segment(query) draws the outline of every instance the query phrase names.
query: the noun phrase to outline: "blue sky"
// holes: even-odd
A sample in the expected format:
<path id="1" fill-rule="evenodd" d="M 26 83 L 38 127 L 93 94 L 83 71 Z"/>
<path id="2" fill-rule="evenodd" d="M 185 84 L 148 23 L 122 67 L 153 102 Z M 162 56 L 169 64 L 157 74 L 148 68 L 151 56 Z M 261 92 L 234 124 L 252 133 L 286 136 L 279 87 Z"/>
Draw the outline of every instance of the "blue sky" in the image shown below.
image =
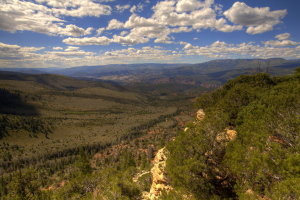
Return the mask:
<path id="1" fill-rule="evenodd" d="M 97 65 L 125 63 L 199 63 L 215 59 L 248 58 L 266 58 L 279 57 L 289 59 L 300 59 L 299 9 L 300 3 L 296 0 L 246 0 L 242 1 L 228 0 L 168 0 L 156 1 L 144 0 L 140 1 L 134 0 L 129 1 L 117 0 L 2 0 L 0 7 L 0 67 L 62 67 L 60 68 L 88 65 Z"/>

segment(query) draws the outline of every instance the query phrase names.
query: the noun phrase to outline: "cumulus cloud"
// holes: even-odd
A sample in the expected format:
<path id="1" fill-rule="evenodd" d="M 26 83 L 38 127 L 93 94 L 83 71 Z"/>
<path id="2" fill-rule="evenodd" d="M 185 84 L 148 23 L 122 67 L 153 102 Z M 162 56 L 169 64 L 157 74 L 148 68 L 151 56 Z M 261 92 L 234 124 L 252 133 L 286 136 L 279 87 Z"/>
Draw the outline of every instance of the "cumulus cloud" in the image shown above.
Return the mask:
<path id="1" fill-rule="evenodd" d="M 258 34 L 273 30 L 273 26 L 270 24 L 262 24 L 264 25 L 255 26 L 257 27 L 252 26 L 248 28 L 247 28 L 246 32 L 250 34 Z"/>
<path id="2" fill-rule="evenodd" d="M 141 17 L 135 14 L 132 14 L 129 18 L 125 23 L 124 27 L 127 28 L 144 27 L 151 27 L 159 25 L 159 23 L 153 19 L 149 18 L 150 19 L 147 19 L 143 17 Z"/>
<path id="3" fill-rule="evenodd" d="M 95 53 L 91 52 L 86 52 L 75 47 L 66 48 L 72 51 L 41 51 L 45 47 L 22 47 L 18 45 L 15 45 L 0 43 L 0 62 L 1 66 L 6 67 L 40 67 L 44 66 L 49 67 L 57 67 L 62 65 L 65 66 L 75 66 L 78 64 L 83 64 L 89 62 L 84 57 L 91 56 L 95 56 Z M 53 47 L 54 50 L 62 50 L 62 47 Z"/>
<path id="4" fill-rule="evenodd" d="M 108 45 L 111 41 L 112 40 L 104 36 L 101 37 L 92 37 L 76 38 L 67 38 L 62 41 L 63 42 L 70 45 L 76 45 L 80 46 L 89 45 Z"/>
<path id="5" fill-rule="evenodd" d="M 78 37 L 84 35 L 90 35 L 93 30 L 93 28 L 91 27 L 87 28 L 86 30 L 82 28 L 75 26 L 77 25 L 69 24 L 71 25 L 67 25 L 65 28 L 61 27 L 57 27 L 49 30 L 51 34 L 52 33 L 55 33 L 61 35 L 69 36 L 73 36 Z"/>
<path id="6" fill-rule="evenodd" d="M 67 52 L 71 52 L 78 51 L 80 47 L 70 46 L 68 46 L 67 49 L 64 50 Z"/>
<path id="7" fill-rule="evenodd" d="M 18 45 L 13 45 L 2 43 L 0 41 L 0 50 L 2 53 L 7 52 L 34 52 L 44 49 L 44 47 L 22 47 Z"/>
<path id="8" fill-rule="evenodd" d="M 179 0 L 177 4 L 176 5 L 176 12 L 180 12 L 179 13 L 188 11 L 192 11 L 197 9 L 201 7 L 202 5 L 200 1 L 194 0 Z"/>
<path id="9" fill-rule="evenodd" d="M 262 41 L 262 43 L 266 46 L 278 47 L 289 46 L 294 46 L 300 44 L 300 42 L 297 42 L 289 40 L 287 40 L 291 37 L 289 33 L 285 33 L 277 35 L 274 37 L 278 39 L 278 40 Z"/>
<path id="10" fill-rule="evenodd" d="M 63 48 L 61 47 L 54 47 L 51 49 L 56 50 L 63 50 Z"/>
<path id="11" fill-rule="evenodd" d="M 170 29 L 165 26 L 161 25 L 160 26 L 144 27 L 139 27 L 132 29 L 129 35 L 134 36 L 139 36 L 151 38 L 157 38 L 164 37 L 170 34 Z"/>
<path id="12" fill-rule="evenodd" d="M 186 32 L 190 32 L 194 29 L 190 27 L 191 28 L 183 26 L 182 27 L 174 28 L 171 29 L 171 32 L 174 33 Z"/>
<path id="13" fill-rule="evenodd" d="M 142 37 L 136 36 L 138 37 L 126 36 L 118 36 L 114 35 L 112 40 L 111 41 L 111 42 L 123 44 L 130 45 L 143 43 L 147 43 L 149 40 L 148 38 Z"/>
<path id="14" fill-rule="evenodd" d="M 150 40 L 148 38 L 137 36 L 120 36 L 114 35 L 112 39 L 108 38 L 104 36 L 100 37 L 94 37 L 74 38 L 68 38 L 63 40 L 62 42 L 63 42 L 70 45 L 84 46 L 87 45 L 107 45 L 111 43 L 117 43 L 129 45 L 137 44 L 142 43 L 146 43 Z"/>
<path id="15" fill-rule="evenodd" d="M 128 32 L 127 31 L 123 31 L 119 34 L 122 36 L 126 35 Z"/>
<path id="16" fill-rule="evenodd" d="M 262 42 L 264 45 L 276 47 L 290 46 L 294 46 L 300 44 L 300 42 L 296 42 L 289 40 L 283 40 L 281 41 L 277 40 L 275 41 L 273 40 L 270 41 Z"/>
<path id="17" fill-rule="evenodd" d="M 286 40 L 290 39 L 290 33 L 285 33 L 277 35 L 274 37 L 280 40 Z"/>
<path id="18" fill-rule="evenodd" d="M 65 21 L 61 16 L 71 16 L 75 17 L 107 15 L 111 13 L 111 8 L 108 6 L 99 4 L 89 0 L 84 1 L 78 0 L 68 0 L 64 1 L 54 0 L 36 0 L 35 2 L 11 0 L 3 1 L 0 7 L 0 29 L 12 32 L 19 30 L 23 31 L 23 30 L 36 32 L 51 35 L 59 35 L 74 36 L 76 37 L 90 34 L 93 29 L 90 27 L 86 29 L 77 26 L 72 24 L 64 25 Z"/>
<path id="19" fill-rule="evenodd" d="M 143 10 L 144 5 L 140 3 L 136 6 L 137 5 L 135 5 L 131 7 L 130 12 L 133 13 L 138 12 L 142 12 Z M 150 2 L 145 2 L 148 3 Z"/>
<path id="20" fill-rule="evenodd" d="M 110 20 L 110 21 L 106 29 L 106 30 L 119 29 L 123 28 L 124 26 L 125 25 L 121 22 L 115 19 L 114 19 Z"/>
<path id="21" fill-rule="evenodd" d="M 229 25 L 224 18 L 216 19 L 216 11 L 213 9 L 211 7 L 214 2 L 213 0 L 207 0 L 203 2 L 198 1 L 194 0 L 181 0 L 176 5 L 176 1 L 163 1 L 158 3 L 152 8 L 154 12 L 151 18 L 152 18 L 159 24 L 170 26 L 180 26 L 178 27 L 190 26 L 194 29 L 205 29 L 209 28 L 214 29 L 225 32 L 230 32 L 236 30 L 241 30 L 242 26 Z"/>
<path id="22" fill-rule="evenodd" d="M 7 62 L 11 60 L 16 60 L 14 61 L 22 60 L 31 59 L 37 56 L 38 55 L 36 52 L 44 49 L 44 47 L 22 47 L 18 45 L 14 45 L 6 44 L 0 42 L 0 59 L 1 63 L 5 61 Z"/>
<path id="23" fill-rule="evenodd" d="M 128 4 L 126 5 L 124 5 L 120 6 L 122 5 L 117 5 L 115 6 L 117 10 L 117 12 L 121 13 L 125 11 L 125 10 L 130 8 L 130 5 Z"/>
<path id="24" fill-rule="evenodd" d="M 154 43 L 163 43 L 170 44 L 174 42 L 170 41 L 170 38 L 166 36 L 161 36 L 163 37 L 160 37 L 155 40 L 154 39 Z"/>
<path id="25" fill-rule="evenodd" d="M 58 56 L 63 57 L 73 57 L 88 56 L 92 56 L 96 54 L 97 53 L 90 52 L 86 52 L 82 50 L 78 50 L 80 51 L 74 51 L 60 52 L 54 51 L 56 52 L 51 52 L 47 51 L 45 52 L 46 54 Z"/>
<path id="26" fill-rule="evenodd" d="M 278 24 L 281 23 L 281 19 L 287 14 L 287 10 L 282 10 L 270 11 L 270 7 L 265 7 L 259 8 L 257 7 L 253 8 L 249 6 L 242 2 L 235 2 L 232 7 L 228 10 L 224 12 L 224 15 L 232 22 L 239 25 L 246 26 L 248 27 L 246 32 L 250 34 L 255 34 L 262 33 L 268 31 L 273 30 L 273 27 Z"/>
<path id="27" fill-rule="evenodd" d="M 96 30 L 97 34 L 96 36 L 98 36 L 102 34 L 105 29 L 106 28 L 100 28 Z"/>
<path id="28" fill-rule="evenodd" d="M 186 43 L 186 44 L 183 49 L 186 50 L 193 49 L 195 47 L 193 46 L 189 43 Z M 185 44 L 183 42 L 180 44 Z"/>
<path id="29" fill-rule="evenodd" d="M 36 0 L 36 2 L 40 3 L 44 3 L 51 7 L 52 7 L 51 12 L 57 15 L 63 15 L 77 17 L 90 16 L 94 16 L 98 17 L 102 15 L 110 15 L 111 13 L 111 7 L 107 5 L 96 3 L 91 0 L 83 0 L 85 1 L 79 0 L 66 0 L 62 1 L 60 0 Z M 67 8 L 72 8 L 70 9 Z"/>
<path id="30" fill-rule="evenodd" d="M 300 49 L 287 47 L 281 47 L 281 45 L 275 46 L 266 46 L 254 45 L 253 43 L 229 44 L 224 42 L 216 41 L 210 45 L 202 47 L 198 46 L 194 46 L 189 43 L 185 45 L 183 49 L 187 55 L 200 55 L 205 57 L 214 58 L 240 58 L 241 56 L 252 57 L 268 58 L 277 57 L 283 57 L 290 58 L 295 57 L 299 58 Z"/>
<path id="31" fill-rule="evenodd" d="M 216 41 L 216 43 L 215 41 L 212 45 L 211 43 L 211 47 L 223 47 L 227 45 L 225 42 Z"/>

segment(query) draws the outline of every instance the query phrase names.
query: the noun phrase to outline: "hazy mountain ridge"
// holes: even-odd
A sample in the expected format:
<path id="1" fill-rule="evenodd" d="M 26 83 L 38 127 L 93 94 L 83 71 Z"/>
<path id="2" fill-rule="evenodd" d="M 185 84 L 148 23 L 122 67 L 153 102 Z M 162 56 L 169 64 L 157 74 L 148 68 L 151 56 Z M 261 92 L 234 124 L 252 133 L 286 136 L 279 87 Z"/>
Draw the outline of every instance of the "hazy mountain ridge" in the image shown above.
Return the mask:
<path id="1" fill-rule="evenodd" d="M 32 74 L 45 73 L 59 74 L 61 75 L 80 78 L 87 78 L 114 81 L 121 83 L 142 82 L 154 82 L 158 79 L 173 77 L 177 77 L 185 79 L 188 77 L 194 81 L 209 84 L 223 84 L 228 80 L 242 74 L 251 73 L 256 70 L 271 72 L 271 75 L 283 75 L 292 73 L 293 69 L 300 65 L 300 60 L 288 60 L 280 58 L 271 58 L 269 59 L 224 59 L 214 60 L 202 63 L 194 64 L 164 64 L 154 63 L 132 64 L 115 64 L 95 66 L 82 66 L 63 69 L 51 68 L 40 68 L 36 69 L 32 68 L 24 69 L 18 68 L 6 69 L 0 68 L 0 70 L 9 71 L 9 70 L 19 72 Z M 219 72 L 221 76 L 217 76 Z"/>

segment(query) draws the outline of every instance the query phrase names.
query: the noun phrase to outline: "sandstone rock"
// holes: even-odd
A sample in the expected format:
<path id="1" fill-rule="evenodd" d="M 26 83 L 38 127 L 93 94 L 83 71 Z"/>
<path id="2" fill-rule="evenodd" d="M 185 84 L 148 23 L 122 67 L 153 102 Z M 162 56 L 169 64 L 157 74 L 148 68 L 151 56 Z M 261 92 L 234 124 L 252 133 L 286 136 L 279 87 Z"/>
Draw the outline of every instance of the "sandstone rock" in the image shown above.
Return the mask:
<path id="1" fill-rule="evenodd" d="M 204 110 L 203 112 L 203 109 L 199 109 L 197 112 L 197 120 L 198 118 L 201 122 L 204 118 L 205 116 Z"/>
<path id="2" fill-rule="evenodd" d="M 150 191 L 148 195 L 148 198 L 153 199 L 159 199 L 160 194 L 161 196 L 161 191 L 165 190 L 168 191 L 173 189 L 170 185 L 171 180 L 168 176 L 166 170 L 165 172 L 166 162 L 167 158 L 165 154 L 165 148 L 161 148 L 157 153 L 154 159 L 153 165 L 154 164 L 153 168 L 151 170 L 153 181 L 151 186 Z"/>
<path id="3" fill-rule="evenodd" d="M 220 132 L 222 133 L 217 134 L 216 139 L 216 141 L 220 143 L 221 142 L 228 142 L 234 140 L 236 138 L 237 132 L 235 130 L 231 130 L 227 128 L 226 130 L 225 128 L 225 132 Z"/>

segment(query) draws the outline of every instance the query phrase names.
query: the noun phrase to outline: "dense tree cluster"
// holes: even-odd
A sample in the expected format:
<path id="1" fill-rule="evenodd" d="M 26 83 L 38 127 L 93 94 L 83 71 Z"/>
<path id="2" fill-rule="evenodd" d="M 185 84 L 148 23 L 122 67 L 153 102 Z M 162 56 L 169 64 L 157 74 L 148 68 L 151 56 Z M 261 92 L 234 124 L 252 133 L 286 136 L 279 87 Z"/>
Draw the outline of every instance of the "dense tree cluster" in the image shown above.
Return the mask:
<path id="1" fill-rule="evenodd" d="M 257 199 L 261 198 L 272 199 L 300 199 L 299 166 L 300 158 L 299 154 L 300 150 L 300 70 L 298 67 L 293 75 L 281 77 L 271 77 L 265 73 L 260 73 L 253 75 L 242 75 L 226 83 L 223 87 L 201 97 L 196 102 L 196 107 L 204 109 L 206 115 L 204 120 L 195 124 L 191 123 L 188 131 L 180 133 L 176 139 L 168 145 L 170 156 L 167 166 L 174 185 L 179 191 L 192 196 L 196 199 L 221 199 L 225 198 L 242 199 Z M 227 129 L 233 129 L 237 132 L 236 137 L 226 141 L 216 139 Z"/>

